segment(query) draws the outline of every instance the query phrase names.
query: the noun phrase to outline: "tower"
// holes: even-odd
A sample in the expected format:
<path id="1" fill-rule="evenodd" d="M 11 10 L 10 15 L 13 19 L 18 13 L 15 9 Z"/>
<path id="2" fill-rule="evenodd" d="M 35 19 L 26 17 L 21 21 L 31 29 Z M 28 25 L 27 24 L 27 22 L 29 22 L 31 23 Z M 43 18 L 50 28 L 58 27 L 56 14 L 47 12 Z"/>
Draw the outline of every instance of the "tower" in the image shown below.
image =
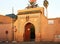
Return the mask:
<path id="1" fill-rule="evenodd" d="M 12 14 L 14 14 L 14 7 L 12 7 Z"/>
<path id="2" fill-rule="evenodd" d="M 17 34 L 16 34 L 16 39 L 17 39 L 17 41 L 36 41 L 37 42 L 37 41 L 41 41 L 41 38 L 43 38 L 41 37 L 41 30 L 43 30 L 41 28 L 42 28 L 41 25 L 43 26 L 44 25 L 45 26 L 46 23 L 45 24 L 42 23 L 46 21 L 46 18 L 44 17 L 44 8 L 43 7 L 38 7 L 36 3 L 36 0 L 31 0 L 29 2 L 31 4 L 29 6 L 26 7 L 27 9 L 24 9 L 24 10 L 18 10 L 18 14 L 17 14 L 18 18 L 15 23 L 14 25 L 16 26 L 17 29 L 17 32 L 16 32 Z M 42 20 L 42 19 L 44 19 Z M 43 20 L 44 20 L 44 21 Z"/>

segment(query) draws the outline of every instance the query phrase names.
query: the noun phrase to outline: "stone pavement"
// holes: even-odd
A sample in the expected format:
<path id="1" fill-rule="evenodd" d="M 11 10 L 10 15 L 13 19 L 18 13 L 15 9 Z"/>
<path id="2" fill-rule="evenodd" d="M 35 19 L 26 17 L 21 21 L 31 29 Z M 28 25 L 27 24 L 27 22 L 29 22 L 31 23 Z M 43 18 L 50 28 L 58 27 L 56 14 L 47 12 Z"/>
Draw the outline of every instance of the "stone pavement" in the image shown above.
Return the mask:
<path id="1" fill-rule="evenodd" d="M 60 42 L 0 42 L 0 44 L 60 44 Z"/>

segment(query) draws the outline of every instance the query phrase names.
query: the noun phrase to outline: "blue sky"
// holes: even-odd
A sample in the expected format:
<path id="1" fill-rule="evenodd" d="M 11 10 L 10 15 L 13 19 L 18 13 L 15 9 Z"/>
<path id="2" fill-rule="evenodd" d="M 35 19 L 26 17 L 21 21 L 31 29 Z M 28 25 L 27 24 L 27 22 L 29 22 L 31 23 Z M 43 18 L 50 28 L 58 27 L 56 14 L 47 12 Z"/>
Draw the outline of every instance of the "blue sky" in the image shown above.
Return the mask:
<path id="1" fill-rule="evenodd" d="M 14 7 L 14 13 L 17 14 L 17 11 L 20 10 L 25 9 L 25 7 L 29 4 L 29 0 L 0 0 L 0 14 L 4 15 L 12 13 L 12 7 Z M 51 18 L 60 17 L 60 7 L 59 3 L 60 5 L 60 0 L 47 0 L 49 1 L 48 12 L 48 17 Z M 36 3 L 41 7 L 43 7 L 43 1 L 45 0 L 37 0 Z"/>

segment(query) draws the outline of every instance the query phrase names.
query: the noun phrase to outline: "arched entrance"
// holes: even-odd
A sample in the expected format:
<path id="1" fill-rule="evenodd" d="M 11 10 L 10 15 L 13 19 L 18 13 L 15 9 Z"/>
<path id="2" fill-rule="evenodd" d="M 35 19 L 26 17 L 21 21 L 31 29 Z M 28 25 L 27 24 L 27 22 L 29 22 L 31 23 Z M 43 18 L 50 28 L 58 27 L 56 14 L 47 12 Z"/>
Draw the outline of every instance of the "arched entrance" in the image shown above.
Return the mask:
<path id="1" fill-rule="evenodd" d="M 28 22 L 25 26 L 24 37 L 24 41 L 34 41 L 35 39 L 35 28 L 33 24 L 29 23 Z"/>

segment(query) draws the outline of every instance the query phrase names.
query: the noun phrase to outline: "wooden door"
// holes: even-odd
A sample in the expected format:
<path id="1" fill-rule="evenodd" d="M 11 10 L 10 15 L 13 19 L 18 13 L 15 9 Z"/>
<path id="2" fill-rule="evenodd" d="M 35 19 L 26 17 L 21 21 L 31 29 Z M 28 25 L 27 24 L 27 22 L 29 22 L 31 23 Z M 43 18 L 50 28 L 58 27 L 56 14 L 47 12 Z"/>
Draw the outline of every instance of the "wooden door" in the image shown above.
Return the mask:
<path id="1" fill-rule="evenodd" d="M 33 24 L 29 23 L 28 22 L 25 26 L 24 38 L 24 41 L 33 41 L 35 38 L 35 29 Z"/>
<path id="2" fill-rule="evenodd" d="M 24 41 L 30 41 L 30 26 L 32 25 L 28 24 L 25 26 L 25 28 L 24 39 Z"/>

